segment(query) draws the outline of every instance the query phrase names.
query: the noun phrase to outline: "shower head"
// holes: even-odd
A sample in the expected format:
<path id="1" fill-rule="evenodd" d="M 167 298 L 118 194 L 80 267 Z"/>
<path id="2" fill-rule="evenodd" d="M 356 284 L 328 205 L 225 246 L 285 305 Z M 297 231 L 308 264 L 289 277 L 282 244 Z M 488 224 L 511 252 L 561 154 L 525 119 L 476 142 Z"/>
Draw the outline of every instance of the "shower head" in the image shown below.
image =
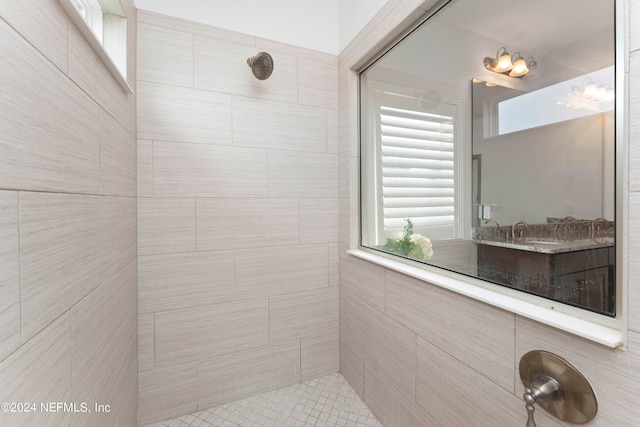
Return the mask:
<path id="1" fill-rule="evenodd" d="M 273 71 L 274 65 L 273 59 L 270 54 L 264 52 L 260 52 L 254 56 L 247 59 L 247 63 L 251 68 L 253 74 L 257 79 L 261 80 L 265 80 L 270 77 Z"/>

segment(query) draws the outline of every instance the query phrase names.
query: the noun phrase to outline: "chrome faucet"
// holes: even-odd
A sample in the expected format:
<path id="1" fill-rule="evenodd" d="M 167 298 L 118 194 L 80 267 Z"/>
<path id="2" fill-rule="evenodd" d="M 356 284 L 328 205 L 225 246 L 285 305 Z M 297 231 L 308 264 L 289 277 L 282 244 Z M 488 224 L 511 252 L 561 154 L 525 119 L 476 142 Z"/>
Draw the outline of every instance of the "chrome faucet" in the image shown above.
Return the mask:
<path id="1" fill-rule="evenodd" d="M 596 236 L 596 232 L 598 232 L 600 224 L 604 224 L 607 220 L 604 218 L 600 217 L 595 219 L 591 222 L 591 239 L 595 241 Z"/>
<path id="2" fill-rule="evenodd" d="M 526 222 L 522 221 L 517 221 L 512 227 L 512 237 L 515 241 L 516 235 L 515 233 L 517 228 L 520 227 L 521 229 L 519 234 L 519 238 L 522 238 L 523 236 L 523 229 L 527 228 L 528 226 L 528 224 Z"/>
<path id="3" fill-rule="evenodd" d="M 485 225 L 488 225 L 490 223 L 494 225 L 495 227 L 499 227 L 499 223 L 498 223 L 493 219 L 487 219 L 489 220 L 485 220 Z"/>

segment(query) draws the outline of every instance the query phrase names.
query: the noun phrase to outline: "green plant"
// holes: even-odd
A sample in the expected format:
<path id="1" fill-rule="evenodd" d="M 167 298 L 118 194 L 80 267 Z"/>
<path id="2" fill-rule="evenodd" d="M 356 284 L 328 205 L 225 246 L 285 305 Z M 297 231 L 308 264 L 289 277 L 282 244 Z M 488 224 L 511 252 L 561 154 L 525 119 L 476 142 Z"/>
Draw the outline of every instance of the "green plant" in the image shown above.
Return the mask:
<path id="1" fill-rule="evenodd" d="M 406 224 L 403 229 L 404 231 L 397 239 L 387 239 L 387 243 L 381 248 L 386 251 L 422 261 L 430 260 L 433 255 L 431 240 L 419 234 L 414 233 L 413 228 L 413 223 L 408 217 L 406 220 Z"/>

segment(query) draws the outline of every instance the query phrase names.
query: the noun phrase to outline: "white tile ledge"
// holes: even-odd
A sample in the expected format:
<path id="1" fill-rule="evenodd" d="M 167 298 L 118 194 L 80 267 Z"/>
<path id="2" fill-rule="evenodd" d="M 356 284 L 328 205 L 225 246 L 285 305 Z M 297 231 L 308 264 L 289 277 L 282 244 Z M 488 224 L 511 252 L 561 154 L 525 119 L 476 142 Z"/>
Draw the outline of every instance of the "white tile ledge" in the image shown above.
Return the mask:
<path id="1" fill-rule="evenodd" d="M 359 249 L 353 249 L 346 252 L 351 255 L 423 281 L 427 282 L 527 318 L 581 337 L 611 348 L 616 348 L 624 345 L 624 335 L 620 320 L 605 318 L 596 314 L 585 312 L 586 316 L 591 315 L 601 317 L 613 325 L 607 326 L 592 321 L 557 311 L 551 307 L 547 307 L 506 294 L 509 289 L 505 288 L 505 293 L 483 287 L 435 272 L 416 267 Z M 524 298 L 541 299 L 524 294 Z"/>

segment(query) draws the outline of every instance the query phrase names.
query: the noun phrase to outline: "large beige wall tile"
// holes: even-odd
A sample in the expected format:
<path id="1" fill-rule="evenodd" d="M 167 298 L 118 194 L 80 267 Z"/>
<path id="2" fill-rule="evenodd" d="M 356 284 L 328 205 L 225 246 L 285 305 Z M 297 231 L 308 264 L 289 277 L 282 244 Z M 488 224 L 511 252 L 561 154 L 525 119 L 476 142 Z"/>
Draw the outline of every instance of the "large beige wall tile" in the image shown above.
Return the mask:
<path id="1" fill-rule="evenodd" d="M 366 261 L 347 254 L 342 254 L 340 260 L 340 267 L 339 271 L 341 288 L 349 294 L 354 295 L 361 300 L 381 311 L 385 310 L 385 269 L 378 265 L 370 263 Z"/>
<path id="2" fill-rule="evenodd" d="M 298 244 L 299 240 L 299 204 L 297 199 L 275 198 L 217 198 L 213 199 L 199 199 L 196 203 L 197 219 L 198 251 L 248 248 L 269 247 Z"/>
<path id="3" fill-rule="evenodd" d="M 234 264 L 235 256 L 233 251 L 220 251 L 185 254 L 174 254 L 143 256 L 139 257 L 139 281 L 138 285 L 139 297 L 139 313 L 145 313 L 173 310 L 197 306 L 208 305 L 232 299 L 234 292 Z"/>
<path id="4" fill-rule="evenodd" d="M 254 77 L 247 63 L 247 59 L 259 53 L 254 47 L 243 42 L 237 43 L 222 39 L 206 37 L 195 35 L 195 87 L 198 88 L 237 95 L 296 103 L 298 94 L 297 89 L 298 70 L 296 57 L 280 53 L 276 55 L 271 52 L 274 62 L 273 74 L 267 80 L 260 81 Z"/>
<path id="5" fill-rule="evenodd" d="M 342 341 L 348 344 L 359 356 L 372 361 L 384 371 L 407 395 L 413 395 L 415 387 L 415 360 L 416 335 L 402 325 L 377 310 L 358 300 L 354 297 L 348 297 L 347 302 L 347 318 L 346 327 L 340 331 Z"/>
<path id="6" fill-rule="evenodd" d="M 270 149 L 316 152 L 326 152 L 327 131 L 325 110 L 318 108 L 294 104 L 242 97 L 233 97 L 233 133 L 234 145 Z"/>
<path id="7" fill-rule="evenodd" d="M 329 286 L 339 286 L 339 243 L 329 243 Z"/>
<path id="8" fill-rule="evenodd" d="M 120 269 L 136 257 L 137 253 L 137 202 L 136 198 L 118 198 L 118 208 L 119 212 L 118 229 L 118 247 L 119 265 Z"/>
<path id="9" fill-rule="evenodd" d="M 237 294 L 242 297 L 253 297 L 274 295 L 328 286 L 328 248 L 324 245 L 307 245 L 303 246 L 278 247 L 240 250 L 236 250 L 236 286 Z"/>
<path id="10" fill-rule="evenodd" d="M 339 207 L 338 199 L 300 199 L 300 223 L 301 227 L 300 240 L 301 243 L 327 243 L 338 242 L 338 215 Z"/>
<path id="11" fill-rule="evenodd" d="M 268 302 L 266 298 L 216 304 L 167 312 L 155 313 L 155 332 L 156 366 L 163 366 L 182 363 L 254 348 L 268 344 L 269 338 L 269 329 Z"/>
<path id="12" fill-rule="evenodd" d="M 339 308 L 338 297 L 338 289 L 331 287 L 331 288 L 311 290 L 269 297 L 269 314 L 270 336 L 271 342 L 282 341 L 290 339 L 330 334 L 338 331 L 338 312 Z"/>
<path id="13" fill-rule="evenodd" d="M 191 199 L 138 199 L 138 255 L 173 253 L 194 252 L 196 248 L 195 200 Z"/>
<path id="14" fill-rule="evenodd" d="M 102 111 L 100 123 L 100 182 L 101 194 L 135 197 L 137 192 L 136 159 L 137 152 L 136 139 L 121 125 L 109 115 Z"/>
<path id="15" fill-rule="evenodd" d="M 338 105 L 338 62 L 337 57 L 328 55 L 322 59 L 316 59 L 300 58 L 298 63 L 299 73 L 298 79 L 299 89 L 299 104 L 310 105 L 330 109 L 337 109 Z"/>
<path id="16" fill-rule="evenodd" d="M 0 191 L 0 361 L 2 360 L 20 345 L 20 290 L 19 243 L 18 212 L 18 192 Z"/>
<path id="17" fill-rule="evenodd" d="M 177 31 L 156 26 L 139 23 L 137 28 L 138 32 L 138 71 L 137 75 L 138 81 L 142 81 L 189 87 L 193 87 L 193 63 L 194 59 L 193 46 L 193 34 Z"/>
<path id="18" fill-rule="evenodd" d="M 197 362 L 183 364 L 139 373 L 139 397 L 138 420 L 139 425 L 156 422 L 197 411 Z"/>
<path id="19" fill-rule="evenodd" d="M 595 427 L 635 425 L 640 411 L 640 405 L 636 397 L 640 391 L 640 335 L 634 332 L 628 334 L 628 351 L 613 350 L 578 337 L 518 316 L 516 326 L 516 365 L 524 354 L 532 350 L 545 350 L 556 354 L 575 366 L 586 378 L 593 388 L 598 399 L 598 416 L 589 424 Z M 524 390 L 518 374 L 516 378 L 516 394 L 520 395 Z"/>
<path id="20" fill-rule="evenodd" d="M 513 392 L 515 331 L 515 318 L 513 314 L 467 298 L 458 296 L 447 290 L 427 284 L 399 273 L 387 270 L 386 277 L 386 312 L 391 317 L 463 363 L 509 391 Z"/>
<path id="21" fill-rule="evenodd" d="M 4 22 L 0 22 L 0 44 L 3 54 L 0 58 L 2 93 L 0 97 L 0 109 L 3 113 L 0 120 L 0 188 L 8 188 L 33 190 L 99 193 L 99 108 L 56 68 L 39 54 Z"/>
<path id="22" fill-rule="evenodd" d="M 277 389 L 300 382 L 300 345 L 298 340 L 283 343 L 279 343 L 246 351 L 237 352 L 212 358 L 198 362 L 198 408 L 206 408 L 215 406 L 264 392 Z"/>
<path id="23" fill-rule="evenodd" d="M 93 395 L 103 397 L 106 392 L 104 388 L 109 379 L 116 375 L 115 368 L 123 363 L 121 359 L 128 354 L 132 343 L 136 341 L 136 302 L 136 262 L 131 262 L 125 267 L 84 298 L 71 309 L 72 377 L 72 399 L 78 402 L 87 401 L 88 396 Z"/>
<path id="24" fill-rule="evenodd" d="M 435 421 L 432 416 L 413 400 L 402 400 L 397 402 L 396 423 L 394 424 L 400 427 L 415 427 L 419 426 L 432 427 L 440 427 L 440 425 Z"/>
<path id="25" fill-rule="evenodd" d="M 109 197 L 103 197 L 38 193 L 20 193 L 20 230 L 22 342 L 27 340 L 99 285 L 116 271 L 118 264 L 118 199 Z"/>
<path id="26" fill-rule="evenodd" d="M 131 333 L 121 336 L 117 343 L 118 350 L 113 352 L 113 356 L 106 365 L 102 366 L 106 373 L 98 384 L 80 398 L 73 397 L 73 401 L 87 402 L 90 412 L 85 413 L 79 412 L 74 414 L 70 427 L 89 427 L 136 426 L 138 401 L 137 396 L 137 373 L 135 335 L 135 321 L 130 328 Z M 108 411 L 96 410 L 95 403 L 105 405 L 109 405 Z"/>
<path id="27" fill-rule="evenodd" d="M 330 198 L 338 197 L 338 156 L 334 154 L 304 153 L 285 151 L 269 151 L 269 197 L 307 197 Z"/>
<path id="28" fill-rule="evenodd" d="M 340 334 L 341 336 L 339 345 L 340 349 L 340 372 L 345 378 L 360 397 L 364 399 L 364 358 L 359 351 L 355 351 L 351 349 L 350 344 L 343 340 L 343 329 L 341 325 Z"/>
<path id="29" fill-rule="evenodd" d="M 339 131 L 340 127 L 338 111 L 337 109 L 327 109 L 327 153 L 339 153 L 340 151 Z"/>
<path id="30" fill-rule="evenodd" d="M 71 389 L 71 354 L 70 323 L 69 314 L 65 313 L 49 325 L 31 340 L 0 363 L 0 402 L 37 402 L 37 412 L 28 414 L 0 412 L 0 426 L 58 426 L 69 425 L 72 413 L 66 412 L 49 413 L 40 411 L 40 402 L 72 402 Z"/>
<path id="31" fill-rule="evenodd" d="M 247 34 L 232 31 L 212 26 L 157 13 L 140 9 L 138 11 L 138 22 L 145 24 L 157 26 L 184 32 L 196 34 L 221 40 L 255 46 L 255 37 Z"/>
<path id="32" fill-rule="evenodd" d="M 366 360 L 364 365 L 364 401 L 369 408 L 384 426 L 395 426 L 400 415 L 401 410 L 400 406 L 401 402 L 405 402 L 410 403 L 414 401 L 414 396 L 407 393 L 396 385 L 392 379 L 387 376 L 383 370 L 370 360 Z M 431 418 L 425 418 L 419 425 L 436 425 Z"/>
<path id="33" fill-rule="evenodd" d="M 84 37 L 74 25 L 69 25 L 69 76 L 76 83 L 104 109 L 133 134 L 136 128 L 136 116 L 135 111 L 136 96 L 128 94 L 123 90 L 88 43 Z M 78 119 L 69 122 L 77 123 Z"/>
<path id="34" fill-rule="evenodd" d="M 138 372 L 144 372 L 153 370 L 155 366 L 155 339 L 154 341 L 155 330 L 154 321 L 154 313 L 138 314 Z"/>
<path id="35" fill-rule="evenodd" d="M 261 197 L 267 195 L 267 155 L 266 150 L 247 148 L 217 146 L 213 145 L 163 142 L 154 142 L 153 164 L 154 168 L 154 196 L 159 197 Z"/>
<path id="36" fill-rule="evenodd" d="M 500 387 L 468 366 L 460 362 L 437 347 L 418 337 L 417 353 L 416 400 L 440 425 L 462 426 L 471 425 L 484 427 L 525 425 L 526 411 L 520 398 Z"/>
<path id="37" fill-rule="evenodd" d="M 153 142 L 146 140 L 138 140 L 137 145 L 137 197 L 153 197 L 153 164 L 152 160 L 153 156 Z"/>
<path id="38" fill-rule="evenodd" d="M 176 87 L 146 83 L 139 83 L 137 88 L 138 138 L 142 139 L 186 142 L 221 145 L 230 145 L 232 136 L 231 113 L 231 95 L 223 94 L 189 88 Z"/>
<path id="39" fill-rule="evenodd" d="M 63 72 L 67 72 L 68 35 L 68 18 L 58 1 L 48 0 L 28 0 L 19 2 L 9 1 L 0 1 L 0 16 L 8 23 Z"/>
<path id="40" fill-rule="evenodd" d="M 300 359 L 301 361 L 301 381 L 303 382 L 311 379 L 338 372 L 340 367 L 339 344 L 339 334 L 336 332 L 331 334 L 301 339 L 300 349 L 301 353 Z"/>

